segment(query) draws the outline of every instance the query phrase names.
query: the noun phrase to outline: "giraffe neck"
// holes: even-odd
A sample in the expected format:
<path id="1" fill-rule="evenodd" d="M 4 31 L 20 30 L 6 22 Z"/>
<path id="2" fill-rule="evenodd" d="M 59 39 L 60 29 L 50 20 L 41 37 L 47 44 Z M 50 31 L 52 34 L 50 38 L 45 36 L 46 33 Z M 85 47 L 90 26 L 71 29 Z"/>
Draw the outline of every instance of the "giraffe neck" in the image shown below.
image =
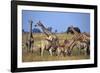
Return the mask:
<path id="1" fill-rule="evenodd" d="M 46 27 L 41 23 L 42 27 L 41 25 L 40 27 L 45 35 L 47 36 L 51 36 L 49 35 L 53 34 L 49 31 L 48 31 Z"/>
<path id="2" fill-rule="evenodd" d="M 88 36 L 83 33 L 82 36 L 84 40 L 90 40 L 90 37 Z"/>
<path id="3" fill-rule="evenodd" d="M 70 42 L 70 48 L 71 46 L 75 41 L 76 40 L 72 40 L 71 44 Z"/>
<path id="4" fill-rule="evenodd" d="M 32 30 L 32 25 L 33 21 L 31 19 L 30 22 L 30 29 L 29 36 L 29 40 L 33 39 Z"/>
<path id="5" fill-rule="evenodd" d="M 69 50 L 72 51 L 74 46 L 75 46 L 76 42 L 74 39 L 69 46 Z"/>
<path id="6" fill-rule="evenodd" d="M 47 37 L 52 37 L 50 38 L 55 39 L 55 43 L 57 40 L 57 44 L 59 42 L 58 39 L 58 38 L 55 33 L 54 35 L 52 32 L 48 31 L 46 27 L 40 22 L 39 23 L 41 26 L 40 27 L 44 33 Z"/>
<path id="7" fill-rule="evenodd" d="M 78 35 L 78 32 L 76 31 L 75 30 L 72 26 L 71 28 L 75 35 Z"/>
<path id="8" fill-rule="evenodd" d="M 82 34 L 80 34 L 76 36 L 73 37 L 73 40 L 80 41 L 85 41 L 90 40 L 90 37 L 86 36 L 83 32 Z"/>

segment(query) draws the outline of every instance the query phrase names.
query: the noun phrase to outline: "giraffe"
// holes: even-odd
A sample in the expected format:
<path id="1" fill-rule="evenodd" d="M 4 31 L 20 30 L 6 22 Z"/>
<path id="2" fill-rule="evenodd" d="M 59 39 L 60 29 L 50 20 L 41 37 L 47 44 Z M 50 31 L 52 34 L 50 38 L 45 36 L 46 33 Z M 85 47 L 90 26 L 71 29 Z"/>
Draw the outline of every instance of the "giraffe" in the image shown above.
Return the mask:
<path id="1" fill-rule="evenodd" d="M 53 34 L 49 31 L 47 29 L 41 22 L 40 20 L 37 24 L 37 25 L 34 26 L 39 26 L 47 37 L 50 35 L 51 35 Z"/>
<path id="2" fill-rule="evenodd" d="M 64 40 L 64 41 L 63 45 L 64 43 L 63 48 L 63 53 L 68 54 L 66 55 L 70 56 L 73 48 L 76 44 L 76 42 L 77 36 L 75 36 L 80 34 L 74 30 L 73 25 L 71 30 L 75 33 L 75 34 L 73 38 L 69 40 L 65 39 L 67 40 Z M 58 48 L 58 52 L 60 52 L 58 54 L 62 51 Z M 61 46 L 60 48 L 62 48 Z"/>
<path id="3" fill-rule="evenodd" d="M 67 54 L 69 57 L 72 53 L 73 48 L 76 44 L 77 46 L 77 42 L 82 41 L 89 40 L 89 34 L 88 36 L 82 33 L 83 34 L 81 34 L 74 30 L 73 25 L 71 30 L 74 32 L 74 37 L 72 39 L 68 40 L 67 39 L 65 40 L 64 41 L 63 45 L 59 45 L 57 49 L 57 51 L 58 53 L 56 54 L 60 55 L 62 52 L 64 56 L 65 55 Z M 84 42 L 79 43 L 82 45 Z M 85 43 L 85 47 L 86 49 L 86 45 Z"/>
<path id="4" fill-rule="evenodd" d="M 27 52 L 31 52 L 32 50 L 33 45 L 34 43 L 34 39 L 32 33 L 32 26 L 33 22 L 30 18 L 29 22 L 30 28 L 29 27 L 30 30 L 28 38 L 28 41 L 26 43 L 27 49 L 28 47 Z"/>
<path id="5" fill-rule="evenodd" d="M 48 30 L 41 22 L 40 20 L 37 24 L 37 25 L 34 26 L 39 26 L 42 30 L 45 35 L 47 36 L 47 40 L 56 40 L 57 42 L 58 38 L 54 33 L 53 33 L 49 31 Z"/>
<path id="6" fill-rule="evenodd" d="M 40 20 L 35 26 L 37 27 L 37 26 L 41 28 L 43 32 L 47 37 L 45 38 L 47 39 L 40 43 L 42 44 L 41 47 L 41 56 L 43 56 L 43 54 L 44 50 L 48 50 L 51 56 L 52 56 L 54 50 L 55 51 L 56 50 L 59 43 L 58 37 L 56 35 L 49 31 L 47 29 L 41 22 Z M 45 42 L 44 43 L 44 41 L 45 41 Z"/>
<path id="7" fill-rule="evenodd" d="M 73 39 L 76 40 L 83 41 L 90 40 L 90 36 L 85 33 L 78 33 L 78 32 L 74 30 L 73 26 L 71 26 L 71 30 L 73 31 L 74 35 Z"/>
<path id="8" fill-rule="evenodd" d="M 88 48 L 87 49 L 87 54 L 91 53 L 90 52 L 89 48 L 90 44 L 90 35 L 88 35 L 85 33 L 78 33 L 78 32 L 74 30 L 73 26 L 71 26 L 71 30 L 73 31 L 74 35 L 72 39 L 76 41 L 80 41 L 81 42 L 79 43 L 84 42 L 86 43 Z M 73 45 L 72 47 L 74 47 Z M 72 49 L 72 48 L 71 47 L 71 49 Z"/>

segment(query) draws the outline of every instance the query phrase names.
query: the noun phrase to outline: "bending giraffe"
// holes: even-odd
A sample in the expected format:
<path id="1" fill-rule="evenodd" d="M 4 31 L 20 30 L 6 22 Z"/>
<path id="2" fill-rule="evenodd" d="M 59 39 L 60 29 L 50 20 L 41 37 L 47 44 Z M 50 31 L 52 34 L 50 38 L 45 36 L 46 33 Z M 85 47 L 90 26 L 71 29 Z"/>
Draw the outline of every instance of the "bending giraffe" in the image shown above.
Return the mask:
<path id="1" fill-rule="evenodd" d="M 72 32 L 73 30 L 74 35 L 73 39 L 75 40 L 84 41 L 90 40 L 90 35 L 88 35 L 85 33 L 79 33 L 75 30 L 74 29 L 72 25 L 71 28 Z"/>
<path id="2" fill-rule="evenodd" d="M 73 25 L 71 28 L 72 32 L 73 30 L 74 35 L 73 40 L 78 41 L 80 41 L 80 43 L 85 42 L 87 45 L 87 51 L 86 51 L 88 55 L 90 52 L 90 48 L 89 50 L 90 44 L 90 35 L 88 35 L 85 33 L 78 33 L 78 32 L 74 30 Z M 72 47 L 74 47 L 73 45 Z M 71 49 L 72 49 L 72 48 L 71 47 Z"/>

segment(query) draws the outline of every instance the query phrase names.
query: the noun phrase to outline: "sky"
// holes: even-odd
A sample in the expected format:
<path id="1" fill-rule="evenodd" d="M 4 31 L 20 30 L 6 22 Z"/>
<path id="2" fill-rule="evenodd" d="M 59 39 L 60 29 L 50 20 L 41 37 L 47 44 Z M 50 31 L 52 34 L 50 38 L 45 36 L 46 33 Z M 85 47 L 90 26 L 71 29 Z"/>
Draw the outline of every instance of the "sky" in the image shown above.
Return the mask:
<path id="1" fill-rule="evenodd" d="M 52 28 L 53 33 L 56 29 L 58 33 L 62 32 L 65 32 L 66 31 L 68 27 L 72 25 L 72 26 L 80 28 L 81 32 L 90 32 L 90 14 L 88 13 L 82 13 L 68 12 L 55 12 L 51 11 L 53 12 L 48 11 L 50 12 L 46 11 L 41 11 L 27 10 L 22 10 L 22 29 L 24 29 L 24 31 L 29 31 L 29 20 L 32 19 L 33 23 L 32 25 L 34 26 L 31 28 L 35 28 L 34 24 L 35 25 L 38 21 L 41 21 L 44 25 L 44 26 L 48 27 L 52 27 Z"/>

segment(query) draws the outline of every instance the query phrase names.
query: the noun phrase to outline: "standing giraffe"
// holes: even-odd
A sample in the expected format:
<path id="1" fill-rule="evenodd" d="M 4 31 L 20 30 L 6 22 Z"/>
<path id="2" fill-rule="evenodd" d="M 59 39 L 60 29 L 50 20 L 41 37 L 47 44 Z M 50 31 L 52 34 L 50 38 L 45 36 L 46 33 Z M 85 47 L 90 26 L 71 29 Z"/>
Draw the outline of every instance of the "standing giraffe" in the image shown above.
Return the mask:
<path id="1" fill-rule="evenodd" d="M 34 43 L 34 39 L 32 33 L 32 25 L 33 21 L 31 20 L 29 20 L 30 29 L 29 27 L 30 30 L 28 40 L 26 43 L 27 48 L 28 47 L 27 51 L 29 51 L 29 53 L 32 49 Z"/>
<path id="2" fill-rule="evenodd" d="M 52 56 L 54 50 L 55 51 L 56 50 L 59 42 L 58 37 L 56 35 L 49 31 L 48 30 L 40 21 L 34 26 L 37 26 L 41 28 L 43 32 L 47 37 L 46 40 L 43 40 L 47 42 L 44 42 L 40 43 L 42 44 L 41 49 L 41 55 L 43 55 L 44 50 L 48 50 L 51 56 Z"/>
<path id="3" fill-rule="evenodd" d="M 42 30 L 46 36 L 52 35 L 53 34 L 49 31 L 48 30 L 41 22 L 40 20 L 35 26 L 39 26 Z"/>
<path id="4" fill-rule="evenodd" d="M 48 30 L 40 21 L 36 24 L 38 25 L 34 25 L 40 27 L 45 35 L 49 38 L 46 39 L 50 40 L 48 39 L 52 40 L 56 40 L 57 42 L 58 38 L 56 35 L 49 31 Z"/>

